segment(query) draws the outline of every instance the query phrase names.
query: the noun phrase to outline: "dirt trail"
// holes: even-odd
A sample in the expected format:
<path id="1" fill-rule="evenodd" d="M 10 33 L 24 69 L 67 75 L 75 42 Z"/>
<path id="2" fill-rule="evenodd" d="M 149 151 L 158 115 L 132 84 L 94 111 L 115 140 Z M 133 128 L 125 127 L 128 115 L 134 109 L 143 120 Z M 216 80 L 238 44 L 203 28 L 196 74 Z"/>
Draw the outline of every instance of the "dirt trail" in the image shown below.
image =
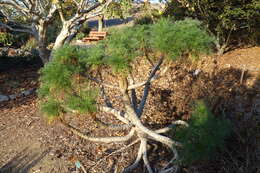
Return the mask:
<path id="1" fill-rule="evenodd" d="M 0 108 L 0 173 L 34 173 L 38 172 L 47 173 L 64 173 L 68 172 L 68 168 L 66 168 L 64 160 L 57 158 L 48 144 L 48 138 L 52 138 L 51 133 L 52 135 L 51 127 L 48 127 L 47 125 L 40 116 L 37 112 L 36 98 L 34 95 L 29 97 L 20 99 L 15 101 L 9 102 L 9 106 L 3 104 Z"/>

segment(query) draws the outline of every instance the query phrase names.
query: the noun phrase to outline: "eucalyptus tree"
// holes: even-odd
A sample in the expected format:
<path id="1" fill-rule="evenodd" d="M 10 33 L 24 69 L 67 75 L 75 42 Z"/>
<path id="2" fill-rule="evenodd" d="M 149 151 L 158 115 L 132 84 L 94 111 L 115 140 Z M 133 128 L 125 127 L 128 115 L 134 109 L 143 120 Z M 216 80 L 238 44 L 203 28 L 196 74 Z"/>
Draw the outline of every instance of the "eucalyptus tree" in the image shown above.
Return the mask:
<path id="1" fill-rule="evenodd" d="M 66 42 L 70 42 L 73 37 L 78 31 L 82 24 L 87 20 L 94 17 L 102 14 L 106 10 L 108 6 L 113 0 L 102 0 L 98 1 L 94 0 L 63 0 L 65 1 L 57 0 L 0 0 L 0 13 L 4 16 L 5 20 L 0 20 L 0 26 L 8 29 L 12 31 L 23 32 L 31 34 L 37 40 L 38 44 L 39 53 L 41 58 L 44 63 L 48 62 L 50 58 L 50 50 L 47 49 L 47 36 L 48 25 L 49 27 L 57 14 L 60 21 L 62 27 L 55 40 L 53 48 L 54 50 L 60 47 Z"/>
<path id="2" fill-rule="evenodd" d="M 173 126 L 180 125 L 187 127 L 188 125 L 185 121 L 179 120 L 172 122 L 172 125 L 159 129 L 152 129 L 145 126 L 150 122 L 145 122 L 143 118 L 146 114 L 145 108 L 149 97 L 149 92 L 153 86 L 153 82 L 164 75 L 170 68 L 174 60 L 178 58 L 197 56 L 202 53 L 208 53 L 210 49 L 213 39 L 202 29 L 199 22 L 189 19 L 182 21 L 174 22 L 164 19 L 153 25 L 146 25 L 130 27 L 112 32 L 105 40 L 91 49 L 82 49 L 75 47 L 66 45 L 54 52 L 54 59 L 44 67 L 42 71 L 41 82 L 39 93 L 41 100 L 41 109 L 45 116 L 50 120 L 57 120 L 63 123 L 67 129 L 86 140 L 93 142 L 110 143 L 117 143 L 127 141 L 134 139 L 130 146 L 139 142 L 140 144 L 136 159 L 133 164 L 125 169 L 124 172 L 130 172 L 137 167 L 142 159 L 149 173 L 155 172 L 149 163 L 147 146 L 149 141 L 155 141 L 163 144 L 171 150 L 173 154 L 173 158 L 166 167 L 161 170 L 162 173 L 172 172 L 177 168 L 178 158 L 177 147 L 182 147 L 183 144 L 165 135 Z M 90 134 L 83 134 L 80 129 L 71 125 L 66 115 L 69 114 L 82 114 L 87 115 L 98 123 L 102 127 L 108 130 L 114 130 L 123 131 L 128 134 L 124 136 L 95 137 Z M 98 112 L 103 112 L 103 116 L 114 117 L 121 123 L 110 124 L 99 119 Z M 146 61 L 149 67 L 147 71 L 140 69 L 140 61 Z M 141 78 L 137 71 L 146 73 L 146 77 Z M 111 76 L 115 78 L 111 84 Z M 114 97 L 115 94 L 119 94 L 119 97 Z M 124 147 L 118 151 L 123 151 Z M 114 93 L 109 95 L 105 93 Z"/>

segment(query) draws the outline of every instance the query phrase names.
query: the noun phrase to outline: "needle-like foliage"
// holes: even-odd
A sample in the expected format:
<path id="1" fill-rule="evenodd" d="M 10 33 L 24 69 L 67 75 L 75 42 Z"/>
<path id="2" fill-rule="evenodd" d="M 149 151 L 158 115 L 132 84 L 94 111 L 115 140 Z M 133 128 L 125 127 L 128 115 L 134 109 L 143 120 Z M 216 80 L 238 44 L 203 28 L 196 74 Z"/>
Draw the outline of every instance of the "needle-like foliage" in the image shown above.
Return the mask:
<path id="1" fill-rule="evenodd" d="M 208 35 L 206 31 L 201 28 L 201 24 L 198 20 L 186 19 L 182 21 L 178 21 L 174 22 L 170 21 L 170 19 L 164 19 L 159 21 L 159 22 L 152 26 L 151 41 L 153 48 L 168 55 L 169 59 L 175 59 L 181 56 L 186 53 L 195 56 L 202 53 L 209 53 L 209 46 L 212 45 L 213 38 Z"/>
<path id="2" fill-rule="evenodd" d="M 38 92 L 40 97 L 42 98 L 42 111 L 50 118 L 57 117 L 63 113 L 69 110 L 75 110 L 83 114 L 89 112 L 96 112 L 95 104 L 96 90 L 89 87 L 87 79 L 81 77 L 80 74 L 84 72 L 88 69 L 90 65 L 94 65 L 98 64 L 98 54 L 96 54 L 96 57 L 92 56 L 92 59 L 86 63 L 85 59 L 88 59 L 89 55 L 93 54 L 93 50 L 89 51 L 82 49 L 79 50 L 77 47 L 73 46 L 65 45 L 64 47 L 54 52 L 54 57 L 53 61 L 45 66 L 41 71 L 41 86 Z"/>
<path id="3" fill-rule="evenodd" d="M 133 68 L 132 63 L 139 57 L 145 55 L 148 51 L 155 56 L 160 52 L 159 56 L 164 56 L 170 59 L 176 59 L 186 53 L 194 54 L 205 53 L 209 51 L 212 39 L 201 27 L 198 21 L 187 19 L 183 21 L 173 22 L 168 19 L 163 19 L 153 25 L 147 25 L 123 28 L 112 31 L 107 39 L 93 47 L 87 49 L 66 45 L 61 48 L 56 50 L 53 55 L 53 60 L 44 67 L 41 72 L 41 86 L 39 90 L 39 95 L 42 99 L 42 111 L 49 115 L 57 116 L 69 110 L 74 110 L 83 114 L 96 111 L 96 100 L 97 89 L 91 88 L 89 81 L 90 71 L 94 69 L 100 69 L 104 66 L 109 67 L 117 76 L 127 76 Z"/>
<path id="4" fill-rule="evenodd" d="M 147 128 L 141 121 L 142 116 L 151 85 L 156 75 L 162 75 L 160 69 L 167 63 L 163 63 L 166 59 L 171 60 L 182 57 L 182 55 L 196 55 L 209 52 L 211 45 L 212 38 L 202 29 L 199 22 L 188 19 L 174 23 L 167 19 L 163 19 L 153 25 L 149 25 L 130 27 L 113 31 L 105 40 L 90 48 L 82 48 L 66 45 L 54 52 L 53 57 L 53 61 L 46 65 L 41 72 L 41 85 L 39 92 L 42 102 L 41 106 L 44 113 L 52 120 L 58 117 L 62 118 L 62 123 L 74 133 L 87 140 L 95 142 L 120 142 L 128 140 L 136 135 L 141 142 L 137 159 L 134 163 L 128 170 L 129 172 L 137 166 L 142 157 L 149 172 L 153 172 L 148 160 L 147 153 L 147 141 L 152 139 L 169 147 L 173 153 L 175 159 L 178 159 L 178 154 L 175 146 L 183 146 L 177 141 Z M 93 112 L 99 111 L 98 110 L 111 114 L 131 129 L 128 135 L 124 136 L 108 137 L 91 137 L 82 133 L 67 123 L 65 117 L 67 112 L 87 115 L 100 122 Z M 193 113 L 200 118 L 191 122 L 190 131 L 178 131 L 176 138 L 184 139 L 183 144 L 185 149 L 182 156 L 186 158 L 186 154 L 193 151 L 193 146 L 198 147 L 199 150 L 207 149 L 203 152 L 209 153 L 218 144 L 215 138 L 219 140 L 227 133 L 218 132 L 211 136 L 215 136 L 213 142 L 207 142 L 205 137 L 211 129 L 219 129 L 223 124 L 214 119 L 205 107 L 202 105 Z M 132 72 L 133 68 L 141 68 L 136 65 L 141 58 L 145 58 L 153 67 L 148 71 L 149 77 L 143 82 L 135 83 L 136 76 Z M 123 96 L 115 98 L 119 103 L 124 105 L 124 110 L 120 111 L 108 104 L 109 98 L 104 95 L 107 89 L 115 89 Z M 104 80 L 105 74 L 100 79 L 100 70 L 111 70 L 118 79 L 112 84 Z M 98 89 L 92 86 L 101 86 L 103 99 L 107 100 L 106 104 L 97 106 L 97 100 Z M 109 127 L 116 129 L 125 129 L 125 127 L 118 124 L 109 124 Z M 200 143 L 201 140 L 193 145 L 192 143 L 197 137 L 201 138 L 204 143 Z M 137 89 L 143 88 L 143 95 L 136 94 Z M 165 134 L 165 128 L 158 130 Z M 216 123 L 212 124 L 213 119 Z M 166 128 L 167 131 L 171 128 Z"/>
<path id="5" fill-rule="evenodd" d="M 222 149 L 224 146 L 224 140 L 230 133 L 230 122 L 222 117 L 215 117 L 204 102 L 200 100 L 196 102 L 192 116 L 189 122 L 189 127 L 187 128 L 178 127 L 177 129 L 173 130 L 173 135 L 174 139 L 177 139 L 183 143 L 183 147 L 180 153 L 181 157 L 181 162 L 184 164 L 189 164 L 195 161 L 205 160 L 212 158 L 218 149 Z"/>

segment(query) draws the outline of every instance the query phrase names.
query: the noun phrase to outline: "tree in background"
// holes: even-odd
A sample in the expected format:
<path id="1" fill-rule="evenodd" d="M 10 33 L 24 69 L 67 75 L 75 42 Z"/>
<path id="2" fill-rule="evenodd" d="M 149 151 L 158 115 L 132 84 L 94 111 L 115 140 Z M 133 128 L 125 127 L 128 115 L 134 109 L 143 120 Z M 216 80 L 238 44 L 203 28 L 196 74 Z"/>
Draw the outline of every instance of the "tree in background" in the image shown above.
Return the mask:
<path id="1" fill-rule="evenodd" d="M 50 51 L 47 47 L 47 39 L 48 37 L 47 32 L 49 27 L 52 23 L 56 15 L 58 15 L 60 22 L 61 28 L 55 40 L 53 48 L 54 50 L 62 46 L 66 42 L 70 42 L 85 21 L 96 16 L 98 16 L 104 13 L 104 11 L 113 0 L 101 1 L 100 2 L 93 0 L 66 0 L 64 1 L 58 0 L 0 0 L 0 11 L 3 16 L 5 20 L 0 20 L 0 26 L 9 29 L 10 31 L 14 31 L 28 33 L 37 39 L 39 54 L 41 58 L 44 63 L 48 62 L 50 58 Z M 124 2 L 125 0 L 121 1 Z"/>
<path id="2" fill-rule="evenodd" d="M 192 0 L 181 0 L 177 1 L 173 0 L 174 1 L 169 1 L 165 13 L 166 16 L 170 15 L 176 17 L 176 19 L 181 19 L 185 17 L 192 17 L 200 20 L 205 23 L 209 30 L 217 39 L 215 43 L 218 50 L 219 54 L 223 54 L 225 51 L 229 49 L 231 44 L 250 43 L 256 44 L 260 42 L 260 30 L 259 32 L 260 24 L 260 2 L 257 0 L 222 0 L 218 1 L 206 0 L 200 0 L 196 1 Z"/>
<path id="3" fill-rule="evenodd" d="M 124 170 L 124 172 L 130 172 L 137 167 L 142 159 L 149 173 L 153 173 L 154 171 L 149 162 L 148 157 L 147 142 L 151 140 L 156 141 L 163 144 L 172 151 L 173 157 L 170 163 L 179 159 L 178 153 L 176 147 L 183 147 L 182 143 L 174 140 L 164 135 L 173 127 L 165 127 L 161 129 L 153 130 L 145 126 L 146 122 L 142 119 L 145 115 L 145 108 L 149 93 L 154 81 L 165 74 L 175 59 L 187 57 L 198 56 L 203 53 L 209 53 L 213 39 L 201 27 L 198 21 L 188 19 L 173 23 L 167 19 L 163 19 L 153 25 L 145 25 L 122 29 L 115 31 L 101 43 L 90 49 L 82 49 L 67 45 L 59 49 L 54 52 L 54 59 L 43 68 L 39 93 L 41 100 L 41 109 L 45 116 L 50 120 L 59 120 L 70 130 L 75 134 L 89 141 L 105 143 L 115 143 L 127 141 L 133 138 L 136 138 L 129 146 L 134 144 L 140 142 L 138 153 L 136 159 L 133 164 Z M 95 137 L 82 133 L 78 128 L 74 127 L 67 121 L 66 117 L 67 113 L 88 115 L 102 127 L 108 130 L 114 130 L 127 132 L 127 136 L 103 137 Z M 150 66 L 146 79 L 140 79 L 137 74 L 140 67 L 139 62 L 142 60 L 146 61 Z M 99 111 L 113 116 L 121 123 L 115 124 L 110 124 L 102 121 L 97 115 Z M 170 166 L 170 164 L 161 170 L 165 173 L 174 171 L 177 165 Z M 114 84 L 110 83 L 109 79 L 101 77 L 109 72 L 110 71 L 114 77 Z M 182 125 L 180 126 L 189 127 L 187 123 L 181 120 L 172 122 L 173 126 Z M 121 97 L 113 98 L 109 97 L 105 94 L 108 92 L 119 93 Z M 151 50 L 148 55 L 144 51 L 144 47 Z M 115 105 L 110 99 L 116 100 Z"/>

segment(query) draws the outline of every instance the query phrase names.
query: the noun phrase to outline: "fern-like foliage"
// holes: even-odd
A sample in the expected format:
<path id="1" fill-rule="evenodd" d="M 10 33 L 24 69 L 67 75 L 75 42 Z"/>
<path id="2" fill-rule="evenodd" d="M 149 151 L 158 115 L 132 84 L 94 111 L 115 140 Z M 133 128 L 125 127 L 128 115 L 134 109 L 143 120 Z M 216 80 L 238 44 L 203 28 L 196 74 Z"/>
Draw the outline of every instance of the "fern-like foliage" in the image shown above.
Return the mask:
<path id="1" fill-rule="evenodd" d="M 207 106 L 202 100 L 196 102 L 192 116 L 189 122 L 189 128 L 184 127 L 180 127 L 173 129 L 172 134 L 175 140 L 179 140 L 184 145 L 180 152 L 181 160 L 182 164 L 189 164 L 196 161 L 211 159 L 214 155 L 218 149 L 222 149 L 224 146 L 224 140 L 230 133 L 230 121 L 224 118 L 216 117 L 212 114 Z"/>

